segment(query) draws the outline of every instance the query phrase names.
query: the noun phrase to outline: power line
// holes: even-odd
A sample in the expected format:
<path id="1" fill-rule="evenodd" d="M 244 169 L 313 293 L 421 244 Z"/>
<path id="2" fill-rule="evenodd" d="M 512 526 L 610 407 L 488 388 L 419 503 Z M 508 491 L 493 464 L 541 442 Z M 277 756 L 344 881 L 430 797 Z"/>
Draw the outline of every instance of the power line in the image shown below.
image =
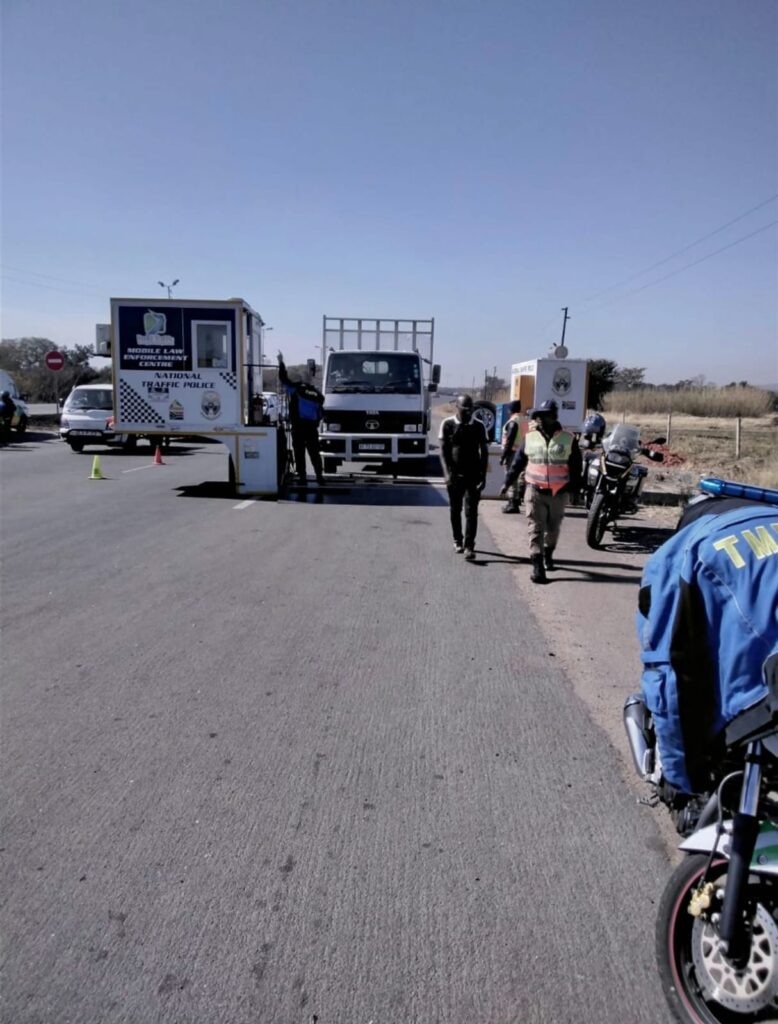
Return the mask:
<path id="1" fill-rule="evenodd" d="M 27 281 L 22 278 L 14 277 L 15 274 L 22 274 L 31 277 L 38 277 L 48 281 L 52 281 L 101 294 L 106 294 L 101 290 L 92 285 L 41 273 L 28 271 L 18 268 L 3 265 L 1 269 L 3 277 L 18 283 L 23 283 L 34 287 L 55 288 L 51 285 L 47 285 L 37 281 Z"/>
<path id="2" fill-rule="evenodd" d="M 594 307 L 595 310 L 614 303 L 661 283 L 686 270 L 698 265 L 719 254 L 738 245 L 778 224 L 777 218 L 750 233 L 694 261 L 672 271 L 656 280 L 647 283 Z M 594 310 L 589 309 L 578 315 L 586 315 Z"/>
<path id="3" fill-rule="evenodd" d="M 767 199 L 729 221 L 667 257 L 636 273 L 610 286 L 595 293 L 582 301 L 582 304 L 592 301 L 602 295 L 621 287 L 629 283 L 685 253 L 696 246 L 720 233 L 753 213 L 778 199 L 778 192 Z"/>

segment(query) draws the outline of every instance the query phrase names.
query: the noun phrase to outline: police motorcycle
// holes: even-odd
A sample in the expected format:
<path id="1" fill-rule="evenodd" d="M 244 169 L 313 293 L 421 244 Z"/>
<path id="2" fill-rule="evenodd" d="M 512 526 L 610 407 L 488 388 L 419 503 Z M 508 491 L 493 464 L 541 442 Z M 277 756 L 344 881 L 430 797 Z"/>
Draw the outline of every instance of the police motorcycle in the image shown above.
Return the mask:
<path id="1" fill-rule="evenodd" d="M 664 455 L 641 444 L 639 428 L 626 424 L 618 424 L 609 436 L 602 439 L 602 452 L 586 454 L 584 458 L 584 484 L 588 511 L 586 534 L 587 545 L 595 549 L 600 548 L 606 528 L 615 522 L 619 516 L 637 513 L 639 498 L 648 472 L 647 467 L 635 463 L 639 454 L 658 462 L 663 461 Z M 649 443 L 662 445 L 667 439 L 660 437 Z"/>
<path id="2" fill-rule="evenodd" d="M 686 1024 L 727 1024 L 778 1021 L 778 654 L 773 654 L 763 666 L 767 695 L 738 716 L 726 727 L 718 760 L 712 766 L 709 791 L 680 806 L 663 793 L 662 768 L 651 719 L 641 694 L 629 696 L 624 708 L 624 722 L 637 773 L 655 788 L 652 798 L 643 802 L 655 805 L 661 798 L 667 803 L 679 832 L 685 837 L 679 848 L 687 855 L 667 882 L 658 911 L 655 936 L 658 966 L 665 997 L 677 1020 Z"/>

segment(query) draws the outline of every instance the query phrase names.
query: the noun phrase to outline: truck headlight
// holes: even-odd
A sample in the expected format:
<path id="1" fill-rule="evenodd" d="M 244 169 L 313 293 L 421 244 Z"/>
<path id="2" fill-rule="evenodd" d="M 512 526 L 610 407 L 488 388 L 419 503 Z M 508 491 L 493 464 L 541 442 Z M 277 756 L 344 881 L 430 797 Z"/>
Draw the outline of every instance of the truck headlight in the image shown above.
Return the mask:
<path id="1" fill-rule="evenodd" d="M 404 425 L 404 432 L 409 433 L 416 433 L 421 431 L 421 425 L 417 423 L 415 424 L 408 424 Z"/>
<path id="2" fill-rule="evenodd" d="M 331 422 L 326 424 L 326 429 L 331 432 L 339 432 L 341 429 L 341 424 Z"/>

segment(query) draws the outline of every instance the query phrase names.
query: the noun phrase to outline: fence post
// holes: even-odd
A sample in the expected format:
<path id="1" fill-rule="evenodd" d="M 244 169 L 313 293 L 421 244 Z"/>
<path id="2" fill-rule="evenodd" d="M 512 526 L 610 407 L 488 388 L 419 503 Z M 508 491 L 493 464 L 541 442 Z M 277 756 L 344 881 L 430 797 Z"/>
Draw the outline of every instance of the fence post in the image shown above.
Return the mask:
<path id="1" fill-rule="evenodd" d="M 671 440 L 672 418 L 672 410 L 670 410 L 667 415 L 666 436 L 666 443 L 669 447 Z"/>
<path id="2" fill-rule="evenodd" d="M 735 459 L 739 461 L 741 453 L 741 415 L 738 413 L 736 417 L 735 430 Z"/>

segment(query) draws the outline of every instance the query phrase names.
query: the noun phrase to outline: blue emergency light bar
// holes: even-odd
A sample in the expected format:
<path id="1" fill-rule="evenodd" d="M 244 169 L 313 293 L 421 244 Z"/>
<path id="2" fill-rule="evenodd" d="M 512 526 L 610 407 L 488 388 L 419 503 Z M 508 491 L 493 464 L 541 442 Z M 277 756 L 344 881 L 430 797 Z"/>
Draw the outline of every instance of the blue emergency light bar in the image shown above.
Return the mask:
<path id="1" fill-rule="evenodd" d="M 710 477 L 701 478 L 698 486 L 702 492 L 713 496 L 742 498 L 759 502 L 778 505 L 778 490 L 766 488 Z"/>

